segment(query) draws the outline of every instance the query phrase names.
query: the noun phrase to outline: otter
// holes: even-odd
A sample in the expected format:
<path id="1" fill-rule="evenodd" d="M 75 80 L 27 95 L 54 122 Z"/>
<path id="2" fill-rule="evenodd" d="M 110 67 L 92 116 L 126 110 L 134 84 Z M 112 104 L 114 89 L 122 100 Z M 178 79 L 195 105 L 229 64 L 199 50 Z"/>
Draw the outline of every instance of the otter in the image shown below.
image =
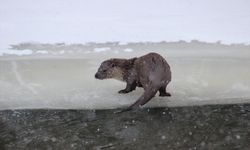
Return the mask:
<path id="1" fill-rule="evenodd" d="M 171 94 L 165 91 L 167 86 L 171 80 L 171 72 L 170 67 L 166 60 L 160 55 L 156 53 L 149 53 L 145 55 L 137 58 L 125 59 L 112 58 L 102 62 L 95 76 L 96 79 L 109 79 L 111 78 L 126 82 L 126 88 L 119 91 L 119 93 L 128 93 L 136 89 L 136 87 L 141 87 L 144 89 L 144 93 L 139 98 L 137 101 L 127 108 L 122 110 L 121 112 L 128 111 L 138 107 L 142 106 L 152 99 L 156 94 L 159 90 L 159 96 L 171 96 Z"/>

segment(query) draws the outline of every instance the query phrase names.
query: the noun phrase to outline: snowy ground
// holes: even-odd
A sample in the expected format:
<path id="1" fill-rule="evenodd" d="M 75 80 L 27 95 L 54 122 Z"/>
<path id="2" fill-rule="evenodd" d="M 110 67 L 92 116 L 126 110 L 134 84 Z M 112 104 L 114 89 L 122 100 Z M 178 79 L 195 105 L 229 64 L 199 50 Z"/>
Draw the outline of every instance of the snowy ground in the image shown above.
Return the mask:
<path id="1" fill-rule="evenodd" d="M 189 41 L 195 39 L 208 42 L 215 42 L 220 40 L 225 43 L 249 43 L 250 35 L 250 1 L 246 0 L 206 0 L 202 1 L 198 0 L 145 0 L 124 0 L 120 1 L 114 0 L 107 0 L 103 1 L 97 0 L 74 0 L 70 1 L 66 0 L 41 0 L 37 1 L 29 0 L 9 0 L 0 2 L 0 51 L 5 48 L 10 44 L 31 41 L 36 41 L 48 43 L 62 42 L 79 43 L 92 41 L 96 42 L 119 41 L 133 42 L 144 41 L 173 41 L 182 40 Z"/>
<path id="2" fill-rule="evenodd" d="M 28 55 L 17 56 L 4 53 L 0 59 L 1 72 L 0 77 L 0 109 L 32 108 L 93 109 L 107 109 L 124 107 L 130 105 L 142 94 L 143 90 L 139 88 L 134 92 L 124 95 L 117 94 L 117 91 L 125 87 L 124 83 L 114 80 L 95 80 L 94 75 L 102 61 L 111 57 L 122 58 L 129 58 L 143 55 L 152 51 L 157 52 L 167 59 L 171 67 L 173 75 L 173 79 L 168 88 L 168 91 L 173 94 L 171 98 L 161 98 L 157 96 L 145 106 L 147 107 L 172 106 L 181 106 L 215 104 L 242 103 L 250 103 L 250 68 L 250 47 L 243 45 L 224 45 L 217 43 L 212 44 L 195 41 L 189 43 L 183 42 L 172 42 L 168 43 L 164 42 L 156 43 L 125 43 L 121 44 L 117 43 L 90 43 L 85 45 L 77 44 L 68 45 L 63 43 L 53 44 L 25 43 L 27 44 L 12 45 L 14 52 L 31 51 Z"/>

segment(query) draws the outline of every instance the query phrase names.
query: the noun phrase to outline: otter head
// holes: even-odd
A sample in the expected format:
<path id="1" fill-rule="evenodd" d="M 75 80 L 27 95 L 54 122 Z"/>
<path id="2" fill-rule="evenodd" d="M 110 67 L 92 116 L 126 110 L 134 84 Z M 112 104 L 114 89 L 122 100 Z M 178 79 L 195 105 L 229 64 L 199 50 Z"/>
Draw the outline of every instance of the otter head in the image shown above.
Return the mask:
<path id="1" fill-rule="evenodd" d="M 108 60 L 107 60 L 101 63 L 101 64 L 96 74 L 95 73 L 95 78 L 103 80 L 101 79 L 107 79 L 112 78 L 120 80 L 123 80 L 123 72 L 122 68 L 118 65 L 120 61 L 117 59 L 110 59 Z"/>

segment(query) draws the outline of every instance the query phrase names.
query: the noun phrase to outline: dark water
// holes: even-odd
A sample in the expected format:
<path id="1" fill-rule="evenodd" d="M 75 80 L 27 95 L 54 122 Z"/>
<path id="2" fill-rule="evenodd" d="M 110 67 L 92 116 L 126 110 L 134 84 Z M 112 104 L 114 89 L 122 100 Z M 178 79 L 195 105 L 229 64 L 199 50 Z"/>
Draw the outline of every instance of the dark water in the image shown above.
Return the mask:
<path id="1" fill-rule="evenodd" d="M 116 110 L 99 110 L 95 111 L 85 110 L 14 110 L 0 111 L 0 149 L 51 149 L 55 150 L 70 149 L 128 149 L 143 149 L 158 150 L 162 149 L 195 150 L 205 150 L 209 149 L 228 150 L 233 149 L 248 150 L 250 147 L 250 104 L 244 104 L 240 105 L 207 106 L 191 107 L 169 108 L 163 108 L 145 109 L 117 114 L 112 113 Z"/>

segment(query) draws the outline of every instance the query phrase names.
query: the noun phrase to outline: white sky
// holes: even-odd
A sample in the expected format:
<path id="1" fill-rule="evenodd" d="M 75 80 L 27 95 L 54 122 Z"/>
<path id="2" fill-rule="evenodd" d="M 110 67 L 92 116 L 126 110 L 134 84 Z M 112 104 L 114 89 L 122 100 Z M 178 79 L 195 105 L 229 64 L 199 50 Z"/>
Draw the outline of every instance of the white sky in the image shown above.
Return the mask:
<path id="1" fill-rule="evenodd" d="M 211 42 L 220 40 L 227 43 L 250 42 L 250 0 L 4 0 L 0 0 L 0 47 L 13 43 L 30 41 L 47 42 L 85 42 L 94 41 L 98 42 L 111 41 L 162 41 L 189 40 L 196 39 Z"/>

